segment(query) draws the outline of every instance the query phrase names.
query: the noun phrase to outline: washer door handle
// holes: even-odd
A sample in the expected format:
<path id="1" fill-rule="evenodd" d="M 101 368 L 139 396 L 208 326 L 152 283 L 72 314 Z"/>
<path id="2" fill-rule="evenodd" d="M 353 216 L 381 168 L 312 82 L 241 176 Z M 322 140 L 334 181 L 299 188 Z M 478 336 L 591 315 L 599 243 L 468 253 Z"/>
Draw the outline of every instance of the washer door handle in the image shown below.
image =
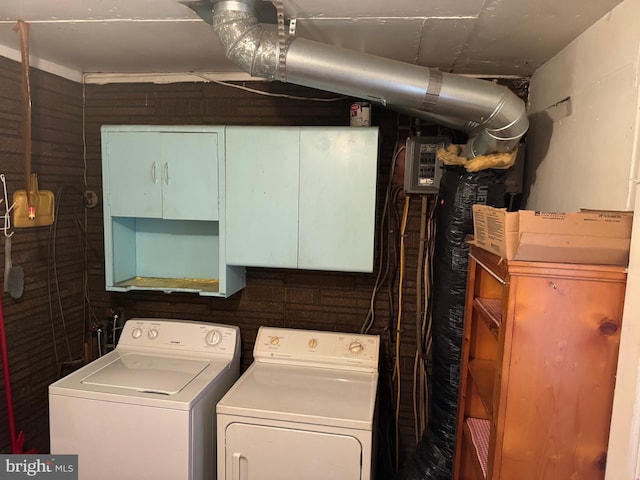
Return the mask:
<path id="1" fill-rule="evenodd" d="M 242 468 L 243 466 L 246 467 L 248 462 L 247 458 L 240 453 L 233 453 L 232 472 L 232 480 L 248 480 L 248 468 Z"/>

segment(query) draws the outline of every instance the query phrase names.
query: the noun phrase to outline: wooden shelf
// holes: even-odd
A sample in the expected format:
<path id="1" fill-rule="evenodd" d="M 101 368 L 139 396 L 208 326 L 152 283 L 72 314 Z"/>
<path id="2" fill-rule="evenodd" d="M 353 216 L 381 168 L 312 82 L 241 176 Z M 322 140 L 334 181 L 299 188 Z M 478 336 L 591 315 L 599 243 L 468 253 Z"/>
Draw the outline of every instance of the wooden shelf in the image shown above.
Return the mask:
<path id="1" fill-rule="evenodd" d="M 487 326 L 492 335 L 497 339 L 498 338 L 500 326 L 502 322 L 501 301 L 500 299 L 479 298 L 475 298 L 473 305 L 475 309 L 479 312 L 480 316 Z"/>
<path id="2" fill-rule="evenodd" d="M 454 480 L 563 480 L 570 478 L 604 479 L 617 355 L 626 285 L 626 269 L 621 267 L 534 262 L 505 261 L 471 244 L 464 325 L 454 471 Z"/>
<path id="3" fill-rule="evenodd" d="M 464 425 L 464 435 L 467 445 L 468 451 L 472 453 L 472 462 L 478 478 L 487 479 L 490 426 L 490 421 L 488 420 L 473 418 L 466 418 Z"/>
<path id="4" fill-rule="evenodd" d="M 495 377 L 495 362 L 490 360 L 473 359 L 468 363 L 469 372 L 476 386 L 482 402 L 489 417 L 493 415 L 493 397 Z"/>
<path id="5" fill-rule="evenodd" d="M 181 291 L 188 291 L 192 290 L 196 291 L 215 292 L 219 292 L 219 281 L 216 279 L 182 279 L 154 277 L 136 277 L 116 283 L 116 286 L 121 287 L 153 288 Z"/>

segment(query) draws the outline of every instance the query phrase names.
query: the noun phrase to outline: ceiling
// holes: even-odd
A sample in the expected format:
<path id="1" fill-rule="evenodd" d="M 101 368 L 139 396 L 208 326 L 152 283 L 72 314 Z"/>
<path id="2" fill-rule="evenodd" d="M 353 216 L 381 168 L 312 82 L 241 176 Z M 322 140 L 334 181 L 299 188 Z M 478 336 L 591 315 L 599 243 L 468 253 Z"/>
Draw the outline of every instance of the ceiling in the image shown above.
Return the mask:
<path id="1" fill-rule="evenodd" d="M 296 36 L 455 73 L 494 76 L 528 76 L 582 32 L 606 14 L 623 0 L 283 0 L 286 21 L 296 19 Z M 18 19 L 29 23 L 30 65 L 43 69 L 66 72 L 67 76 L 86 73 L 117 74 L 170 74 L 194 72 L 236 75 L 239 69 L 225 58 L 220 43 L 211 27 L 197 15 L 193 9 L 176 0 L 1 0 L 0 5 L 0 55 L 20 60 L 20 36 L 12 30 Z M 272 4 L 262 4 L 266 9 L 276 11 Z M 267 23 L 265 28 L 275 28 L 275 24 Z"/>

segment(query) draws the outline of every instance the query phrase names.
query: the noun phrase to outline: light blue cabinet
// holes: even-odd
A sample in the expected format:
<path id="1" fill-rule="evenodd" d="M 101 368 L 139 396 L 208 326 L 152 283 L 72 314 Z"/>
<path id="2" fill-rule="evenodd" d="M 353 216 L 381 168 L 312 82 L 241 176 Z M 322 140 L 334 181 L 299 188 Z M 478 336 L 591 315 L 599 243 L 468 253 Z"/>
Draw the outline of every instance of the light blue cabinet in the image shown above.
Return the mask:
<path id="1" fill-rule="evenodd" d="M 245 286 L 245 275 L 243 266 L 228 266 L 225 257 L 224 193 L 225 157 L 224 126 L 102 126 L 102 148 L 106 289 L 115 291 L 146 290 L 196 292 L 202 295 L 227 297 Z"/>
<path id="2" fill-rule="evenodd" d="M 102 126 L 103 193 L 106 290 L 114 291 L 149 290 L 168 292 L 195 292 L 201 295 L 227 297 L 245 287 L 245 266 L 367 272 L 373 269 L 378 138 L 378 128 L 326 127 L 138 126 Z"/>
<path id="3" fill-rule="evenodd" d="M 298 268 L 298 217 L 299 167 L 299 127 L 233 127 L 229 126 L 226 133 L 227 160 L 226 165 L 226 215 L 229 220 L 226 224 L 227 248 L 226 256 L 232 265 Z"/>
<path id="4" fill-rule="evenodd" d="M 226 217 L 227 263 L 235 265 L 342 271 L 371 272 L 373 268 L 378 138 L 378 128 L 332 127 L 247 127 L 239 126 L 226 129 Z"/>
<path id="5" fill-rule="evenodd" d="M 106 165 L 109 202 L 112 215 L 138 217 L 191 220 L 218 220 L 218 142 L 223 142 L 223 132 L 209 131 L 117 131 L 109 130 L 104 152 L 109 161 Z"/>

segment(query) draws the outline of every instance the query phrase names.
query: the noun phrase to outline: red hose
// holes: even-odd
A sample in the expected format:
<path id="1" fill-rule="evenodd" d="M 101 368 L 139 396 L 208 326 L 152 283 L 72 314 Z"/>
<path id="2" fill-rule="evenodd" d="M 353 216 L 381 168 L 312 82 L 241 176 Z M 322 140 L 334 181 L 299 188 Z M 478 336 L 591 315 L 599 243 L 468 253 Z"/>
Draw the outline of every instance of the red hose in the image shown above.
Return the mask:
<path id="1" fill-rule="evenodd" d="M 12 453 L 16 454 L 19 449 L 17 444 L 17 440 L 15 428 L 15 421 L 13 407 L 8 359 L 3 309 L 2 306 L 2 297 L 0 293 L 0 350 L 2 354 L 2 359 L 7 408 L 10 434 L 11 438 L 11 443 Z"/>

